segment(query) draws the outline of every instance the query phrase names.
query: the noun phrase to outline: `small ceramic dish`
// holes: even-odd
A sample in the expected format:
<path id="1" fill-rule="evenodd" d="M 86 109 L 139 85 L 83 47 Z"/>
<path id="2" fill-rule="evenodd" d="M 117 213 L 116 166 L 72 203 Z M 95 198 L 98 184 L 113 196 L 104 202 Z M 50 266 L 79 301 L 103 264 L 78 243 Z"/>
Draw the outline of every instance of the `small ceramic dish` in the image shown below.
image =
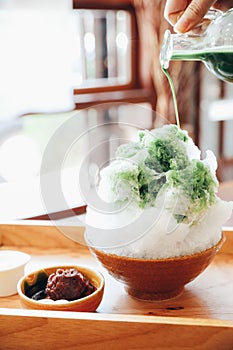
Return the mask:
<path id="1" fill-rule="evenodd" d="M 23 276 L 19 281 L 17 286 L 17 290 L 20 297 L 21 302 L 24 307 L 32 309 L 43 309 L 47 310 L 91 312 L 96 310 L 102 300 L 103 296 L 105 281 L 104 283 L 104 278 L 101 273 L 91 268 L 78 265 L 67 265 L 65 266 L 56 266 L 48 267 L 32 272 L 27 275 Z M 36 300 L 32 299 L 32 295 L 37 293 L 44 289 L 47 283 L 48 278 L 51 274 L 55 273 L 59 269 L 76 269 L 95 287 L 95 291 L 88 295 L 75 300 L 70 301 L 64 300 L 58 300 L 54 301 L 50 299 L 46 299 Z"/>
<path id="2" fill-rule="evenodd" d="M 1 250 L 0 253 L 0 297 L 8 296 L 13 295 L 17 293 L 17 284 L 19 280 L 24 274 L 24 268 L 26 264 L 30 259 L 30 255 L 23 252 L 12 250 Z"/>
<path id="3" fill-rule="evenodd" d="M 202 252 L 190 255 L 172 258 L 162 259 L 142 259 L 126 257 L 107 253 L 96 249 L 92 247 L 90 249 L 105 268 L 114 278 L 124 284 L 128 294 L 138 299 L 147 300 L 163 300 L 172 298 L 182 293 L 185 285 L 195 279 L 198 275 L 204 271 L 214 258 L 217 252 L 221 247 L 224 241 L 224 236 L 215 246 L 214 246 Z"/>

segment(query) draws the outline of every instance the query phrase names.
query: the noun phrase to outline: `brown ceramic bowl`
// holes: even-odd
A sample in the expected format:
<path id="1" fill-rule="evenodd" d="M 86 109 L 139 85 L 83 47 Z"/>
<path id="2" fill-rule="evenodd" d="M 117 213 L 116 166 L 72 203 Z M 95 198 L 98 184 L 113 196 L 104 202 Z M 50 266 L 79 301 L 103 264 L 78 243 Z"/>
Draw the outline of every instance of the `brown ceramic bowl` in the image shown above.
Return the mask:
<path id="1" fill-rule="evenodd" d="M 114 278 L 124 284 L 128 294 L 139 299 L 148 300 L 165 300 L 179 295 L 183 290 L 185 285 L 193 280 L 202 272 L 206 269 L 223 243 L 224 237 L 213 247 L 202 252 L 187 256 L 163 259 L 159 259 L 151 260 L 125 257 L 106 253 L 102 251 L 92 248 L 91 249 L 97 258 L 101 263 Z"/>
<path id="2" fill-rule="evenodd" d="M 69 311 L 76 311 L 91 312 L 96 310 L 100 303 L 102 299 L 104 290 L 104 279 L 102 275 L 97 271 L 83 266 L 75 265 L 70 265 L 66 266 L 59 266 L 47 267 L 43 269 L 38 270 L 22 277 L 19 281 L 17 287 L 17 291 L 20 297 L 20 301 L 24 307 L 32 309 L 37 309 Z M 76 300 L 70 301 L 60 300 L 55 302 L 50 300 L 42 301 L 44 300 L 35 300 L 31 298 L 31 294 L 35 294 L 36 293 L 45 287 L 49 275 L 53 273 L 59 268 L 64 269 L 75 268 L 80 272 L 95 286 L 96 290 L 91 294 L 85 297 L 80 298 Z"/>

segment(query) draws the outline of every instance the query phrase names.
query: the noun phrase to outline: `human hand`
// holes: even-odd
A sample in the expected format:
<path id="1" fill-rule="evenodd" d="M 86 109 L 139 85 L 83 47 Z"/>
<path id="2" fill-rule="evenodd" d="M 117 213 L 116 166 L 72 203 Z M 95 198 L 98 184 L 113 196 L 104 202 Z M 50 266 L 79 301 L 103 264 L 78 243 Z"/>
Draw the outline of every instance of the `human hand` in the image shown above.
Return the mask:
<path id="1" fill-rule="evenodd" d="M 199 23 L 212 5 L 215 9 L 225 11 L 233 7 L 233 0 L 217 0 L 219 1 L 213 0 L 167 0 L 165 8 L 164 15 L 168 22 L 174 26 L 174 31 L 182 33 L 189 31 Z"/>

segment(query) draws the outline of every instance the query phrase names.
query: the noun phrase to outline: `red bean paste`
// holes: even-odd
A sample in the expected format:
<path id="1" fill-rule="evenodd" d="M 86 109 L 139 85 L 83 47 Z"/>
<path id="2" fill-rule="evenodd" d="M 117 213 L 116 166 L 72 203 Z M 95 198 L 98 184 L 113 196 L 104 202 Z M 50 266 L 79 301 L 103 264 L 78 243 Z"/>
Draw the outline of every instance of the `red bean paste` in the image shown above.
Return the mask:
<path id="1" fill-rule="evenodd" d="M 58 268 L 56 272 L 50 275 L 48 279 L 45 291 L 47 297 L 53 300 L 58 300 L 62 299 L 70 301 L 78 299 L 89 295 L 95 291 L 95 287 L 91 284 L 89 280 L 83 276 L 80 272 L 73 268 L 68 269 L 64 269 Z"/>

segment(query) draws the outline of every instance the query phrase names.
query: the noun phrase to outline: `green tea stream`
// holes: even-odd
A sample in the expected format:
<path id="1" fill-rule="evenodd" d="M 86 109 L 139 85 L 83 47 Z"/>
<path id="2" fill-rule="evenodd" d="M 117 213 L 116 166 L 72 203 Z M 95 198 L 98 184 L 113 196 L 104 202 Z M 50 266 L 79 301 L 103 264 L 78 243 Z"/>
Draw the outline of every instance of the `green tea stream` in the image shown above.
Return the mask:
<path id="1" fill-rule="evenodd" d="M 217 50 L 210 50 L 206 52 L 192 52 L 192 53 L 188 51 L 184 52 L 177 52 L 172 54 L 171 60 L 200 60 L 204 62 L 211 72 L 212 71 L 219 79 L 221 79 L 229 82 L 233 82 L 233 49 L 232 47 L 227 50 L 223 51 Z M 174 85 L 172 79 L 168 71 L 168 69 L 161 65 L 162 70 L 166 76 L 169 82 L 172 94 L 174 106 L 176 121 L 178 127 L 180 127 L 179 115 L 178 108 L 177 100 Z"/>
<path id="2" fill-rule="evenodd" d="M 162 66 L 162 70 L 166 76 L 169 82 L 172 94 L 174 106 L 176 121 L 178 127 L 180 128 L 179 114 L 178 109 L 177 99 L 176 97 L 175 88 L 171 77 L 167 69 L 163 67 Z"/>

